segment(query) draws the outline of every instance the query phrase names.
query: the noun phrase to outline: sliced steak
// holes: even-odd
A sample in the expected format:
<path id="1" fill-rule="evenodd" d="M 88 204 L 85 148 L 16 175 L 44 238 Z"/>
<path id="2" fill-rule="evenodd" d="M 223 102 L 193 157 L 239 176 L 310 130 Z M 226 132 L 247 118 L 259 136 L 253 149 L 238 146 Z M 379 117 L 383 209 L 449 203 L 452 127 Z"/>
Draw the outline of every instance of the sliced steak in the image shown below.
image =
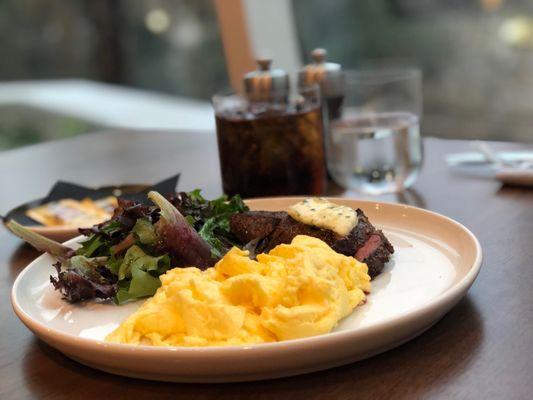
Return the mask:
<path id="1" fill-rule="evenodd" d="M 330 246 L 340 240 L 342 237 L 332 231 L 318 228 L 313 226 L 304 224 L 297 221 L 284 212 L 285 216 L 277 225 L 275 229 L 266 237 L 259 251 L 266 252 L 280 244 L 290 243 L 295 236 L 300 235 L 304 235 L 319 238 Z"/>
<path id="2" fill-rule="evenodd" d="M 248 212 L 233 214 L 230 220 L 230 228 L 232 232 L 242 244 L 244 244 L 256 239 L 260 239 L 264 238 L 274 231 L 281 220 L 287 217 L 287 213 L 283 212 L 253 211 Z"/>
<path id="3" fill-rule="evenodd" d="M 368 265 L 369 274 L 372 278 L 379 274 L 394 251 L 393 247 L 381 231 L 376 229 L 370 222 L 362 210 L 357 209 L 358 223 L 354 229 L 346 236 L 341 236 L 332 231 L 315 227 L 298 222 L 284 212 L 252 211 L 233 215 L 230 220 L 230 229 L 243 245 L 253 240 L 259 241 L 255 252 L 267 252 L 279 244 L 290 243 L 296 235 L 305 235 L 319 238 L 339 253 L 354 257 Z"/>
<path id="4" fill-rule="evenodd" d="M 357 209 L 358 221 L 356 226 L 347 236 L 336 242 L 330 245 L 337 252 L 347 255 L 353 256 L 360 261 L 365 262 L 369 269 L 369 274 L 372 278 L 378 275 L 383 269 L 385 263 L 389 261 L 391 254 L 395 252 L 392 245 L 381 230 L 377 230 L 370 222 L 362 210 Z"/>

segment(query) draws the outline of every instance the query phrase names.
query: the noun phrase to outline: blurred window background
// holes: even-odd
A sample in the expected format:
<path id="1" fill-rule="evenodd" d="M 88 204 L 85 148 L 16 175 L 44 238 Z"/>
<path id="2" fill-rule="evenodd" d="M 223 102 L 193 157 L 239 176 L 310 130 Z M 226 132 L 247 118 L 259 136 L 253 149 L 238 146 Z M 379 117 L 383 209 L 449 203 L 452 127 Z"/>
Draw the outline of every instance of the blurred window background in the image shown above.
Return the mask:
<path id="1" fill-rule="evenodd" d="M 225 63 L 213 0 L 83 0 L 75 1 L 53 0 L 5 0 L 0 3 L 0 44 L 3 54 L 0 66 L 0 81 L 79 78 L 143 89 L 195 99 L 207 99 L 227 83 Z M 98 123 L 62 115 L 59 109 L 57 113 L 14 104 L 2 94 L 10 89 L 6 95 L 12 95 L 13 90 L 28 90 L 28 86 L 22 85 L 3 87 L 0 83 L 0 150 L 53 138 L 62 138 L 99 128 Z M 45 90 L 69 90 L 67 85 L 48 85 Z M 109 90 L 91 90 L 95 97 L 105 95 Z M 85 85 L 72 85 L 73 90 L 85 90 Z"/>
<path id="2" fill-rule="evenodd" d="M 0 5 L 0 38 L 4 56 L 0 68 L 1 80 L 65 78 L 86 78 L 204 99 L 208 99 L 226 80 L 225 64 L 213 0 L 83 0 L 75 1 L 53 0 L 4 0 Z"/>
<path id="3" fill-rule="evenodd" d="M 422 69 L 424 77 L 424 107 L 423 134 L 442 137 L 496 139 L 533 141 L 533 8 L 533 0 L 338 0 L 325 2 L 318 0 L 294 0 L 294 12 L 302 50 L 306 53 L 318 45 L 327 48 L 332 60 L 336 60 L 347 68 L 360 66 L 369 60 L 389 59 L 416 65 Z"/>
<path id="4" fill-rule="evenodd" d="M 293 20 L 299 43 L 301 59 L 308 63 L 308 54 L 315 47 L 326 47 L 330 59 L 348 69 L 386 60 L 419 66 L 424 73 L 424 106 L 423 135 L 439 137 L 531 141 L 533 137 L 530 130 L 533 125 L 533 0 L 292 0 Z M 67 137 L 106 126 L 104 122 L 72 116 L 57 108 L 51 111 L 21 104 L 16 95 L 29 88 L 20 81 L 37 80 L 82 79 L 108 83 L 190 99 L 205 108 L 211 95 L 229 84 L 214 0 L 83 0 L 78 1 L 44 0 L 5 0 L 0 3 L 0 43 L 3 51 L 0 66 L 0 150 L 55 138 Z M 64 86 L 51 86 L 48 89 L 66 90 Z"/>

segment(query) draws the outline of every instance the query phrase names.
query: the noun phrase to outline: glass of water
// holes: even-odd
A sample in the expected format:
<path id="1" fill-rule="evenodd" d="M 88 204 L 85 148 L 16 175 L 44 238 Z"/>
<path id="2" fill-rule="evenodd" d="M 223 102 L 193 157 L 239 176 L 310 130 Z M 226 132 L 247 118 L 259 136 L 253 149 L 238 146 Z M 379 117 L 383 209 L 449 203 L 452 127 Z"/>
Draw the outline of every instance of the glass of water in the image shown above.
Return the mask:
<path id="1" fill-rule="evenodd" d="M 422 145 L 419 127 L 422 107 L 421 74 L 417 69 L 396 67 L 349 71 L 346 72 L 346 88 L 340 117 L 330 121 L 326 144 L 328 168 L 330 174 L 337 183 L 345 188 L 356 189 L 364 193 L 375 195 L 400 191 L 411 186 L 417 179 L 422 163 Z"/>

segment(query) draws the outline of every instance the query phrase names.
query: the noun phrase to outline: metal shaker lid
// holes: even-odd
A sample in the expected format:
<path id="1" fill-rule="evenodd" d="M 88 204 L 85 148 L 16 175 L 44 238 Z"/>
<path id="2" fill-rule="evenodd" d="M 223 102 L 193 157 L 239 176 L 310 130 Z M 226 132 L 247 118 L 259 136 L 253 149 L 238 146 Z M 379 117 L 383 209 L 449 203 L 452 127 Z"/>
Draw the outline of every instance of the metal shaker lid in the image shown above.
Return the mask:
<path id="1" fill-rule="evenodd" d="M 313 62 L 303 67 L 298 74 L 298 83 L 300 87 L 312 84 L 319 83 L 321 87 L 323 95 L 327 97 L 343 95 L 344 91 L 345 77 L 341 65 L 336 63 L 326 62 L 327 53 L 326 49 L 318 48 L 311 52 L 311 55 Z"/>
<path id="2" fill-rule="evenodd" d="M 250 101 L 286 101 L 289 91 L 289 78 L 287 73 L 281 69 L 271 69 L 272 59 L 262 58 L 257 59 L 258 69 L 248 73 L 244 77 L 244 84 L 246 95 Z"/>

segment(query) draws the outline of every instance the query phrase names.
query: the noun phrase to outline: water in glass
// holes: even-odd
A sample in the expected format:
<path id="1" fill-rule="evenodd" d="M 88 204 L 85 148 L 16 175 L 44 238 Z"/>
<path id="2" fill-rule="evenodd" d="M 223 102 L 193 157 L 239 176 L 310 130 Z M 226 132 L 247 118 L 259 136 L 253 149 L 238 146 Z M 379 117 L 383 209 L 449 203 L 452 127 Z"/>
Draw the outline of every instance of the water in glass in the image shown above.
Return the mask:
<path id="1" fill-rule="evenodd" d="M 328 166 L 331 174 L 337 183 L 348 188 L 355 188 L 369 194 L 379 194 L 399 191 L 410 186 L 416 181 L 422 162 L 422 152 L 418 116 L 412 113 L 398 112 L 346 115 L 341 119 L 333 122 L 330 127 L 330 137 L 328 145 Z"/>

